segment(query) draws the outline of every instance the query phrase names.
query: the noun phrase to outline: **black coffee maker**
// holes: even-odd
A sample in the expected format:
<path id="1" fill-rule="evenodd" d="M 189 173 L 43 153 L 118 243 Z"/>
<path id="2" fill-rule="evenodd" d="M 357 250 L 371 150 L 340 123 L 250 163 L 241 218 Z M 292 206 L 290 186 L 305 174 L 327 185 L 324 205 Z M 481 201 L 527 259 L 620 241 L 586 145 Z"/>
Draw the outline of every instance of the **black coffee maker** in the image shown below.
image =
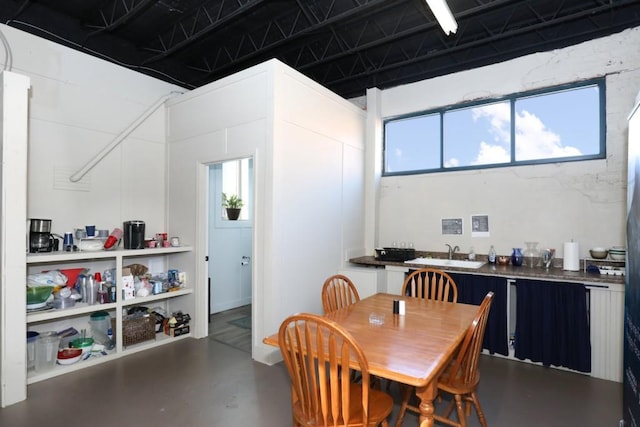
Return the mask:
<path id="1" fill-rule="evenodd" d="M 145 241 L 145 225 L 144 221 L 136 220 L 126 221 L 123 223 L 123 227 L 124 249 L 143 249 Z"/>
<path id="2" fill-rule="evenodd" d="M 51 219 L 30 219 L 29 238 L 29 253 L 49 252 L 58 250 L 58 241 L 51 232 Z"/>

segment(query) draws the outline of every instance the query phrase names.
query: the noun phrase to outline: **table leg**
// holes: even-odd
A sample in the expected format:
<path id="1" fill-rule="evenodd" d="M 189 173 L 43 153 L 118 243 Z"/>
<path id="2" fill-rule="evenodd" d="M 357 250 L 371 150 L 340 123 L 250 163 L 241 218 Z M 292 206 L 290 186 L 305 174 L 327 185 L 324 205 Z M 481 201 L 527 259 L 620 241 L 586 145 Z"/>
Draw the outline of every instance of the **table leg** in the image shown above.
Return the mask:
<path id="1" fill-rule="evenodd" d="M 420 402 L 419 406 L 420 410 L 420 427 L 434 427 L 434 412 L 435 410 L 433 402 L 437 395 L 437 382 L 433 381 L 432 383 L 424 387 L 416 387 L 416 394 Z M 425 425 L 421 424 L 426 421 Z"/>

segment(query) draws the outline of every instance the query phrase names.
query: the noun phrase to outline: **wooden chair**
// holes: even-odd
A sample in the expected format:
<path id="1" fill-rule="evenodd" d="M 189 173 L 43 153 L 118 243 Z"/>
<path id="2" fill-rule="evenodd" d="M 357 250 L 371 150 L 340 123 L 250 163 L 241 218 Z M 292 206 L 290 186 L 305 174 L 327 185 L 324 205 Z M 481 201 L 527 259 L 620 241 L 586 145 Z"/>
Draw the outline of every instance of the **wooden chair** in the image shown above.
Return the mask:
<path id="1" fill-rule="evenodd" d="M 338 274 L 329 277 L 325 281 L 322 290 L 322 303 L 325 314 L 352 304 L 360 300 L 358 292 L 352 281 L 346 276 Z"/>
<path id="2" fill-rule="evenodd" d="M 433 268 L 424 268 L 415 270 L 408 275 L 403 284 L 402 295 L 456 303 L 457 301 L 457 287 L 453 278 L 447 273 L 441 270 Z"/>
<path id="3" fill-rule="evenodd" d="M 471 414 L 471 403 L 475 407 L 480 423 L 483 427 L 487 427 L 486 420 L 478 399 L 476 391 L 480 378 L 478 366 L 486 324 L 494 294 L 490 291 L 485 297 L 474 320 L 468 330 L 455 358 L 438 380 L 439 393 L 443 392 L 453 395 L 453 398 L 442 416 L 434 413 L 435 421 L 457 427 L 466 427 L 466 417 Z M 404 415 L 407 409 L 420 413 L 419 408 L 408 404 L 413 391 L 411 387 L 404 390 L 403 399 L 397 420 L 396 427 L 401 426 Z M 458 422 L 448 418 L 456 405 Z M 466 413 L 463 407 L 463 399 L 466 403 Z"/>
<path id="4" fill-rule="evenodd" d="M 389 394 L 371 388 L 367 360 L 361 349 L 349 332 L 335 322 L 321 316 L 303 313 L 289 317 L 279 327 L 279 345 L 290 376 L 292 391 L 293 426 L 329 426 L 388 426 L 387 419 L 393 409 L 393 399 Z M 360 370 L 361 378 L 359 383 L 350 382 L 350 368 Z"/>

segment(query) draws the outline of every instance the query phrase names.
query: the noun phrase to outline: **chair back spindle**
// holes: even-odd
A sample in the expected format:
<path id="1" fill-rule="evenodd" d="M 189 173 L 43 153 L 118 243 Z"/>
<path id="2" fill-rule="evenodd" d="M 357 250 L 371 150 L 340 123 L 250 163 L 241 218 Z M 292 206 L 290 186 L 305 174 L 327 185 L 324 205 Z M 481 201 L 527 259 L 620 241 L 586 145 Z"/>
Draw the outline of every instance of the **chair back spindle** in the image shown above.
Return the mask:
<path id="1" fill-rule="evenodd" d="M 457 303 L 457 287 L 453 278 L 447 273 L 441 270 L 433 268 L 424 268 L 412 271 L 404 281 L 402 293 L 403 296 L 408 296 Z"/>
<path id="2" fill-rule="evenodd" d="M 336 274 L 326 279 L 323 285 L 322 292 L 322 303 L 325 314 L 350 305 L 360 300 L 358 292 L 353 282 L 346 276 L 340 274 Z"/>

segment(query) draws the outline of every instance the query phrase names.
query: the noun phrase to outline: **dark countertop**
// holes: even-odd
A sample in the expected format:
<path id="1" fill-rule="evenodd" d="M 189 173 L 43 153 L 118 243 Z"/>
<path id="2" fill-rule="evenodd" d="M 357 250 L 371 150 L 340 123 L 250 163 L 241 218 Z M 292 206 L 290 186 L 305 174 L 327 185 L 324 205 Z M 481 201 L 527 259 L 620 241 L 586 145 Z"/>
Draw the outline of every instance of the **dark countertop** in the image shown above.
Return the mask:
<path id="1" fill-rule="evenodd" d="M 496 276 L 515 279 L 522 278 L 582 283 L 625 285 L 625 276 L 588 273 L 582 270 L 578 271 L 566 271 L 559 267 L 552 267 L 548 269 L 537 267 L 532 268 L 524 266 L 500 265 L 487 264 L 477 269 L 450 267 L 442 268 L 446 271 L 471 274 Z M 393 266 L 416 269 L 427 267 L 421 264 L 413 264 L 401 262 L 385 261 L 378 260 L 373 256 L 363 256 L 350 259 L 349 261 L 353 264 L 378 268 L 383 268 L 387 266 Z"/>

